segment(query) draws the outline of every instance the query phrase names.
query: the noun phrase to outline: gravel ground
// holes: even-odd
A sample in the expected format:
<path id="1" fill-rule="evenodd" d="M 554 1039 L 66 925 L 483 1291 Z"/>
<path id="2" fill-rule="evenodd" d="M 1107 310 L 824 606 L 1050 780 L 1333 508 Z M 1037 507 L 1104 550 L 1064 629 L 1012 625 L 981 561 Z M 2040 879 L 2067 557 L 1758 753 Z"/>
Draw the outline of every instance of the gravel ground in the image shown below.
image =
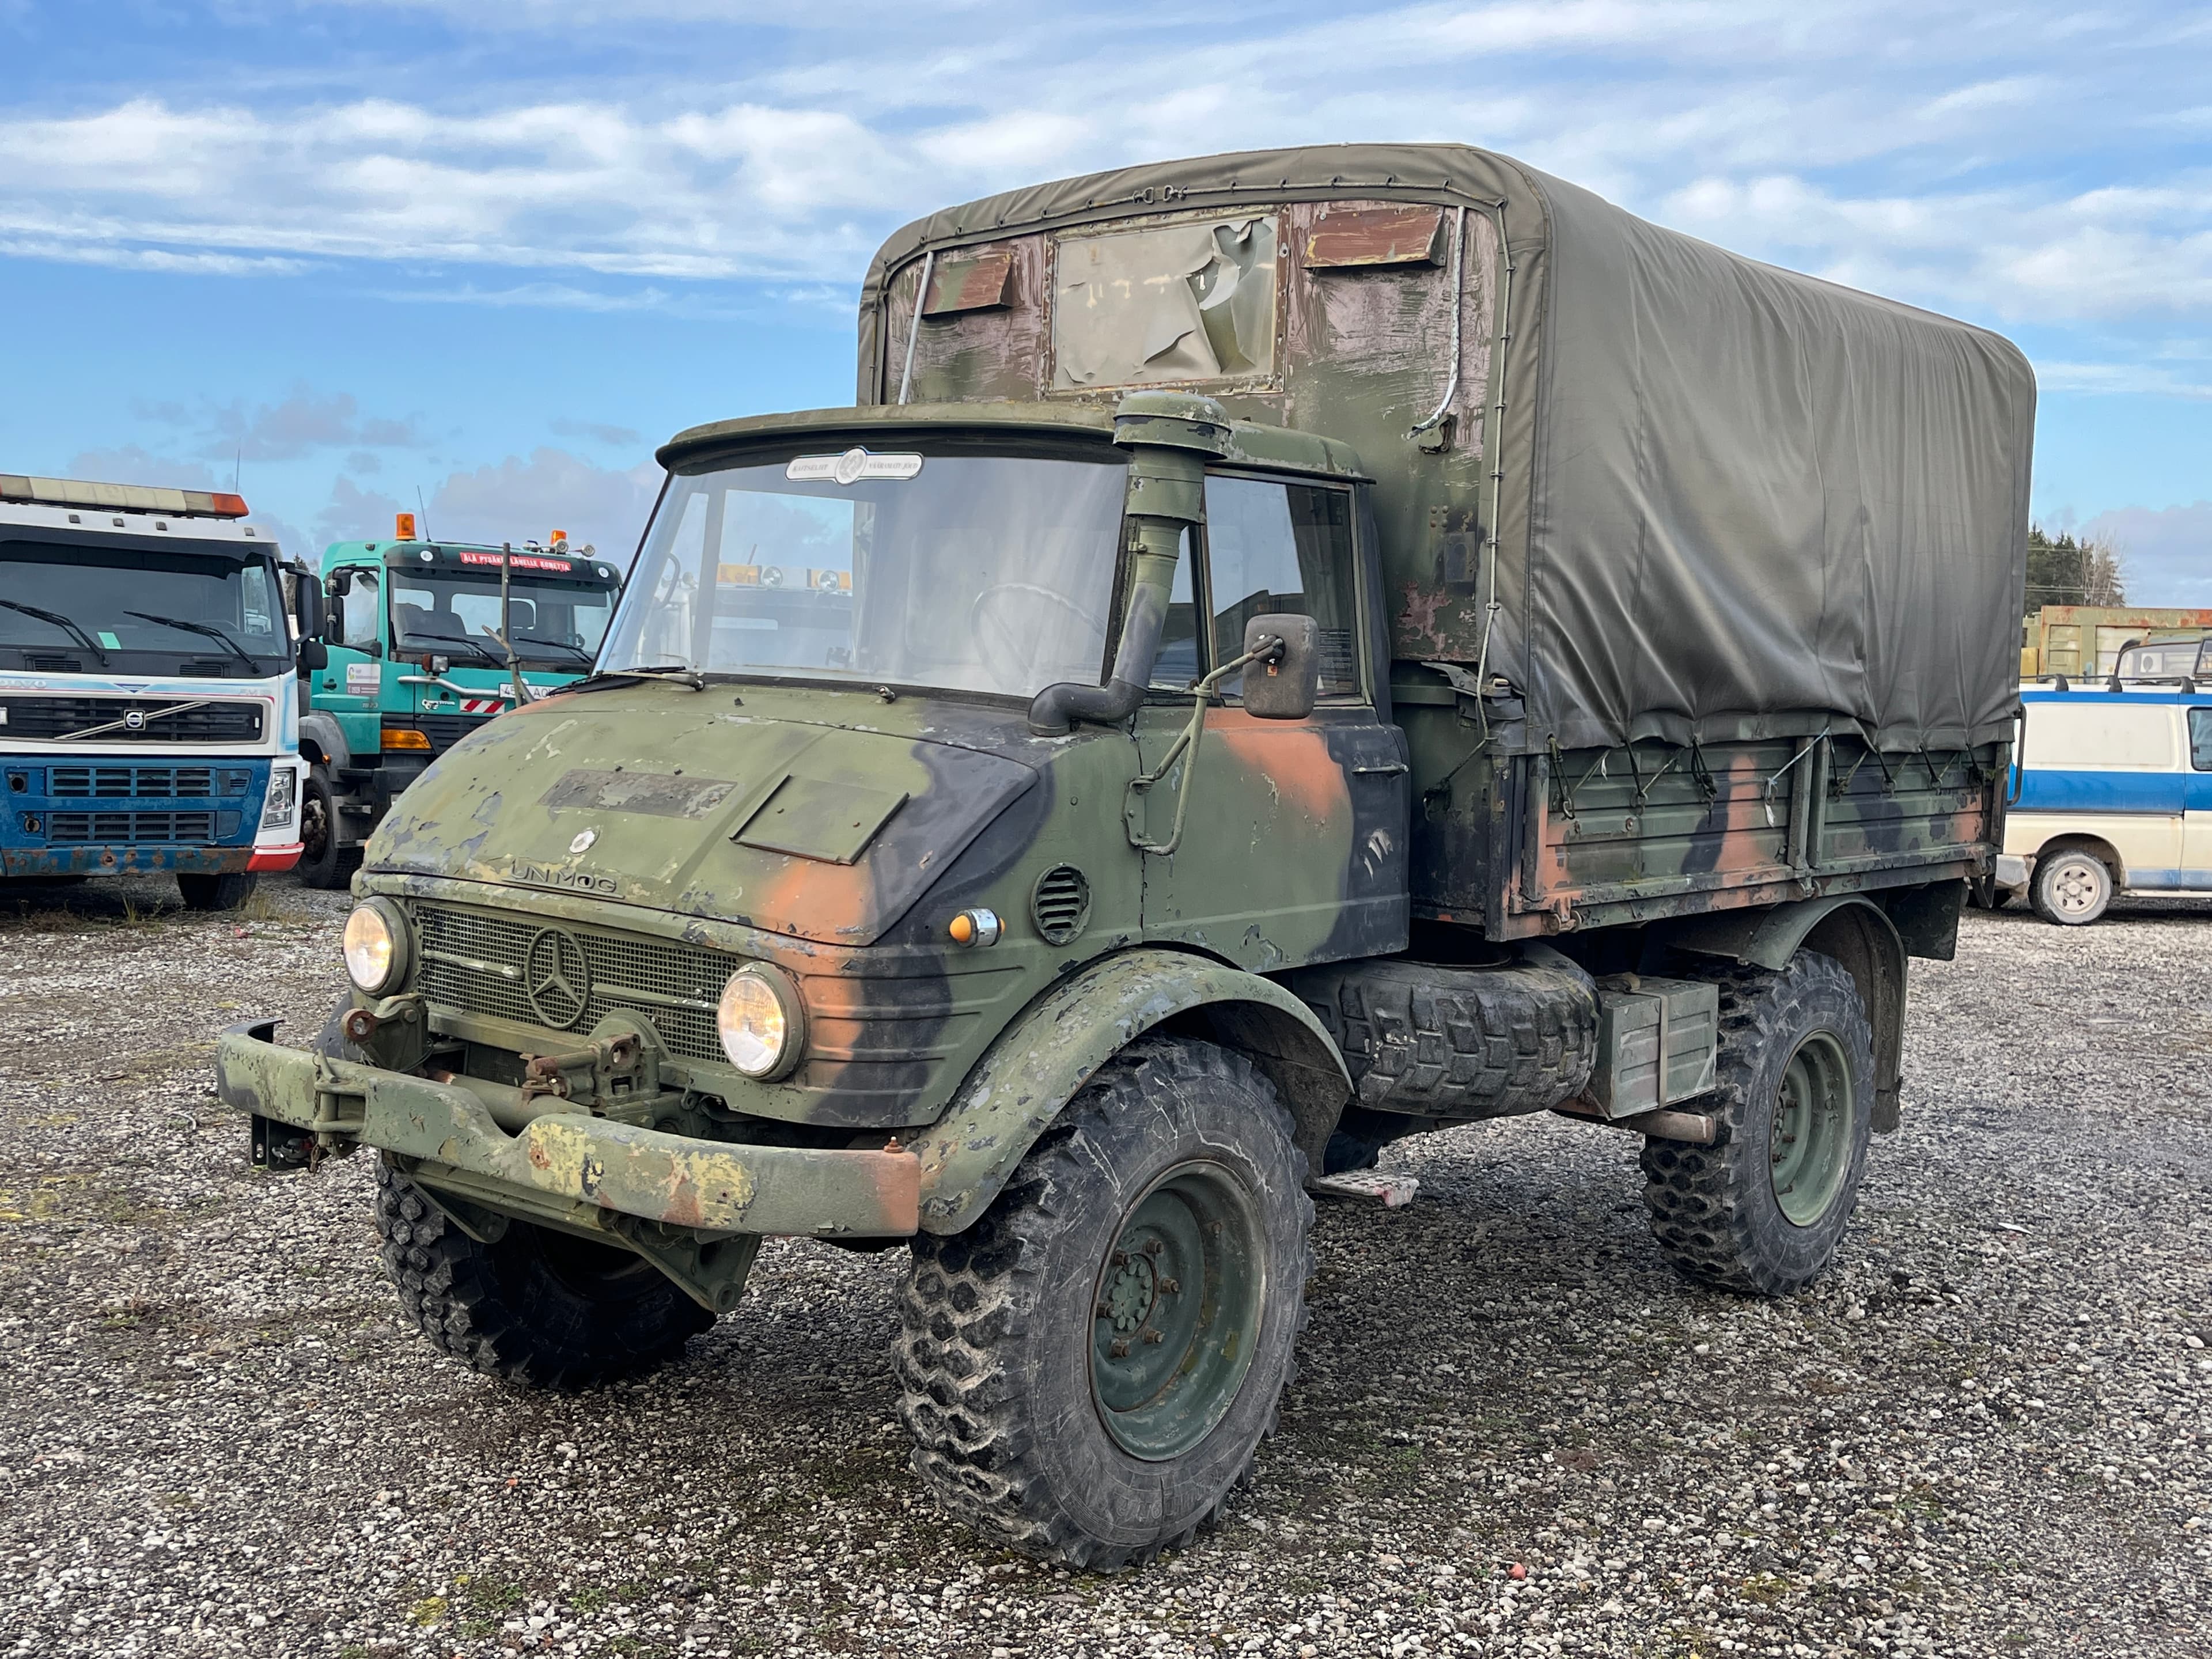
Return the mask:
<path id="1" fill-rule="evenodd" d="M 210 1036 L 246 1012 L 282 1012 L 295 1041 L 316 1030 L 334 992 L 341 897 L 270 884 L 241 920 L 178 915 L 153 883 L 6 896 L 0 936 L 0 1655 L 951 1654 L 1990 1654 L 2204 1655 L 2212 1623 L 2211 1010 L 2212 915 L 2144 905 L 2078 932 L 2012 914 L 1969 916 L 1958 963 L 1917 964 L 1904 1131 L 1881 1141 L 1839 1269 L 1807 1293 L 1772 1304 L 1729 1299 L 1678 1282 L 1649 1244 L 1629 1139 L 1547 1119 L 1454 1133 L 1395 1152 L 1424 1183 L 1410 1210 L 1325 1207 L 1304 1366 L 1255 1480 L 1219 1532 L 1148 1572 L 1091 1579 L 988 1552 L 936 1515 L 906 1474 L 887 1358 L 901 1257 L 785 1243 L 767 1249 L 743 1307 L 655 1378 L 574 1398 L 532 1397 L 459 1370 L 404 1330 L 373 1255 L 367 1160 L 276 1178 L 245 1168 L 245 1128 L 208 1095 Z"/>

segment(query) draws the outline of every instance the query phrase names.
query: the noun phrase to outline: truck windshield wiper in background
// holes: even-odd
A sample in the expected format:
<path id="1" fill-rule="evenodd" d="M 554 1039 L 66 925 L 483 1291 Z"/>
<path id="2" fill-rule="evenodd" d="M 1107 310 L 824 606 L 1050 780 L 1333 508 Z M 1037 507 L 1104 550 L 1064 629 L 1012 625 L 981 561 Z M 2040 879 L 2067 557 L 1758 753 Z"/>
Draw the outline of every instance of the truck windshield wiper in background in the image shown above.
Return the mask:
<path id="1" fill-rule="evenodd" d="M 40 620 L 65 631 L 97 657 L 102 665 L 107 665 L 110 660 L 105 649 L 75 622 L 62 614 L 14 600 L 0 599 L 0 605 Z"/>
<path id="2" fill-rule="evenodd" d="M 403 649 L 419 641 L 428 640 L 465 647 L 483 661 L 494 666 L 506 666 L 504 657 L 492 652 L 469 635 L 433 631 L 414 628 L 404 630 L 398 641 Z"/>
<path id="3" fill-rule="evenodd" d="M 509 637 L 514 641 L 550 647 L 570 653 L 588 666 L 592 660 L 592 653 L 567 641 L 525 633 L 514 633 Z"/>
<path id="4" fill-rule="evenodd" d="M 211 624 L 165 617 L 135 611 L 127 611 L 125 614 L 155 623 L 191 632 L 216 640 L 246 665 L 250 672 L 258 668 L 258 662 L 226 632 Z"/>

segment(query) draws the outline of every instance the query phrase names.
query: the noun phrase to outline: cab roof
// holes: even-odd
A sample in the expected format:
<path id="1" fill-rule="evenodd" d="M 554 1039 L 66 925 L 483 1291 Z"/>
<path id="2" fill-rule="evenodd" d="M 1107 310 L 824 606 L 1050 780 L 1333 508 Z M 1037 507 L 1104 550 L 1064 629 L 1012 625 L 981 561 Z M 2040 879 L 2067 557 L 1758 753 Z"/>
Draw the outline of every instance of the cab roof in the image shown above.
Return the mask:
<path id="1" fill-rule="evenodd" d="M 1068 437 L 1079 441 L 1111 442 L 1115 424 L 1113 408 L 1069 402 L 968 402 L 853 406 L 742 417 L 697 426 L 679 433 L 657 451 L 657 459 L 672 471 L 696 471 L 728 460 L 745 450 L 842 439 L 850 443 L 911 441 L 934 436 L 1000 434 Z M 1347 479 L 1365 477 L 1356 452 L 1339 440 L 1279 427 L 1232 419 L 1224 462 Z"/>
<path id="2" fill-rule="evenodd" d="M 448 541 L 420 540 L 343 541 L 329 545 L 322 557 L 323 574 L 347 566 L 403 563 L 419 568 L 495 568 L 502 551 L 500 546 Z M 522 546 L 509 550 L 514 570 L 530 574 L 567 574 L 581 580 L 612 582 L 619 580 L 619 564 L 595 553 L 557 554 L 538 546 Z"/>

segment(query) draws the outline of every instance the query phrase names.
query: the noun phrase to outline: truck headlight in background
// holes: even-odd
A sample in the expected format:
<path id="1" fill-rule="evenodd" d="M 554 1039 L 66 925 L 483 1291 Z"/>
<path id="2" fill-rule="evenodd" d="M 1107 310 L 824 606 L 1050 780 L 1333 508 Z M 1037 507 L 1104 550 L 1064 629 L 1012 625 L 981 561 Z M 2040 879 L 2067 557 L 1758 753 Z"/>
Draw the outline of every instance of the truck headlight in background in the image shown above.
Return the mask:
<path id="1" fill-rule="evenodd" d="M 786 1076 L 796 1065 L 803 1052 L 805 1039 L 805 1006 L 797 986 L 789 975 L 768 964 L 752 963 L 736 971 L 726 983 L 717 1008 L 717 1029 L 722 1046 L 732 1064 L 750 1077 L 766 1081 Z"/>
<path id="2" fill-rule="evenodd" d="M 291 826 L 295 821 L 298 773 L 293 768 L 279 765 L 272 769 L 260 827 L 265 830 Z"/>
<path id="3" fill-rule="evenodd" d="M 343 951 L 348 975 L 358 989 L 370 994 L 380 994 L 399 984 L 408 968 L 408 935 L 404 916 L 397 905 L 388 899 L 372 898 L 357 906 L 349 915 L 343 931 Z"/>

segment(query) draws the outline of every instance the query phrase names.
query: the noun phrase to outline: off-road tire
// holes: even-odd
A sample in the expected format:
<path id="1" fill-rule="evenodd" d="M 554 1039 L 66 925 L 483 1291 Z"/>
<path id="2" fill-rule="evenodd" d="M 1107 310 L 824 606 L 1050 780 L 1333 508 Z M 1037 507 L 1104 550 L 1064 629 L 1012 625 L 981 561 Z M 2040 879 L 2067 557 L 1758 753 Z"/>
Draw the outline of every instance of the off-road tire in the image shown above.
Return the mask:
<path id="1" fill-rule="evenodd" d="M 1297 993 L 1320 1019 L 1343 1052 L 1360 1107 L 1430 1120 L 1468 1119 L 1535 1113 L 1581 1093 L 1588 1084 L 1595 1055 L 1597 1006 L 1591 981 L 1572 966 L 1511 965 L 1484 969 L 1387 960 L 1304 970 L 1293 981 Z"/>
<path id="2" fill-rule="evenodd" d="M 179 873 L 177 878 L 180 896 L 185 908 L 204 912 L 229 912 L 241 908 L 258 886 L 258 874 L 250 872 L 230 872 L 219 873 Z"/>
<path id="3" fill-rule="evenodd" d="M 714 1316 L 644 1260 L 629 1252 L 511 1218 L 500 1239 L 488 1245 L 470 1237 L 381 1155 L 376 1170 L 375 1218 L 384 1262 L 406 1313 L 435 1348 L 480 1371 L 512 1383 L 560 1392 L 577 1389 L 653 1369 L 678 1353 L 690 1339 L 714 1324 Z"/>
<path id="4" fill-rule="evenodd" d="M 300 880 L 307 886 L 325 890 L 345 888 L 361 861 L 362 848 L 340 845 L 341 817 L 328 769 L 319 762 L 310 768 L 301 792 L 301 817 L 303 851 L 295 870 Z M 319 821 L 322 830 L 319 836 L 314 827 Z"/>
<path id="5" fill-rule="evenodd" d="M 1028 1152 L 994 1203 L 963 1233 L 915 1239 L 894 1354 L 901 1417 L 915 1440 L 914 1468 L 942 1505 L 995 1544 L 1091 1571 L 1114 1571 L 1188 1545 L 1248 1474 L 1259 1442 L 1273 1431 L 1304 1317 L 1313 1211 L 1291 1119 L 1272 1085 L 1241 1054 L 1199 1041 L 1146 1037 L 1103 1068 Z M 1150 1461 L 1131 1455 L 1108 1428 L 1094 1392 L 1095 1288 L 1126 1221 L 1161 1176 L 1196 1161 L 1227 1170 L 1251 1200 L 1264 1267 L 1253 1357 L 1212 1431 L 1179 1455 Z"/>
<path id="6" fill-rule="evenodd" d="M 2066 927 L 2087 926 L 2106 915 L 2118 884 L 2110 866 L 2084 848 L 2075 847 L 2045 854 L 2038 857 L 2029 887 L 2032 908 L 2046 922 Z"/>
<path id="7" fill-rule="evenodd" d="M 1716 977 L 1720 998 L 1717 1089 L 1683 1109 L 1712 1115 L 1717 1139 L 1710 1147 L 1650 1137 L 1640 1158 L 1651 1229 L 1662 1251 L 1683 1274 L 1716 1287 L 1766 1296 L 1784 1295 L 1813 1280 L 1829 1265 L 1855 1206 L 1867 1156 L 1875 1086 L 1871 1027 L 1853 980 L 1838 961 L 1814 951 L 1800 949 L 1780 973 L 1742 968 Z M 1771 1139 L 1784 1073 L 1799 1047 L 1824 1033 L 1832 1037 L 1850 1076 L 1844 1162 L 1835 1194 L 1818 1218 L 1802 1226 L 1788 1218 L 1774 1190 Z"/>

